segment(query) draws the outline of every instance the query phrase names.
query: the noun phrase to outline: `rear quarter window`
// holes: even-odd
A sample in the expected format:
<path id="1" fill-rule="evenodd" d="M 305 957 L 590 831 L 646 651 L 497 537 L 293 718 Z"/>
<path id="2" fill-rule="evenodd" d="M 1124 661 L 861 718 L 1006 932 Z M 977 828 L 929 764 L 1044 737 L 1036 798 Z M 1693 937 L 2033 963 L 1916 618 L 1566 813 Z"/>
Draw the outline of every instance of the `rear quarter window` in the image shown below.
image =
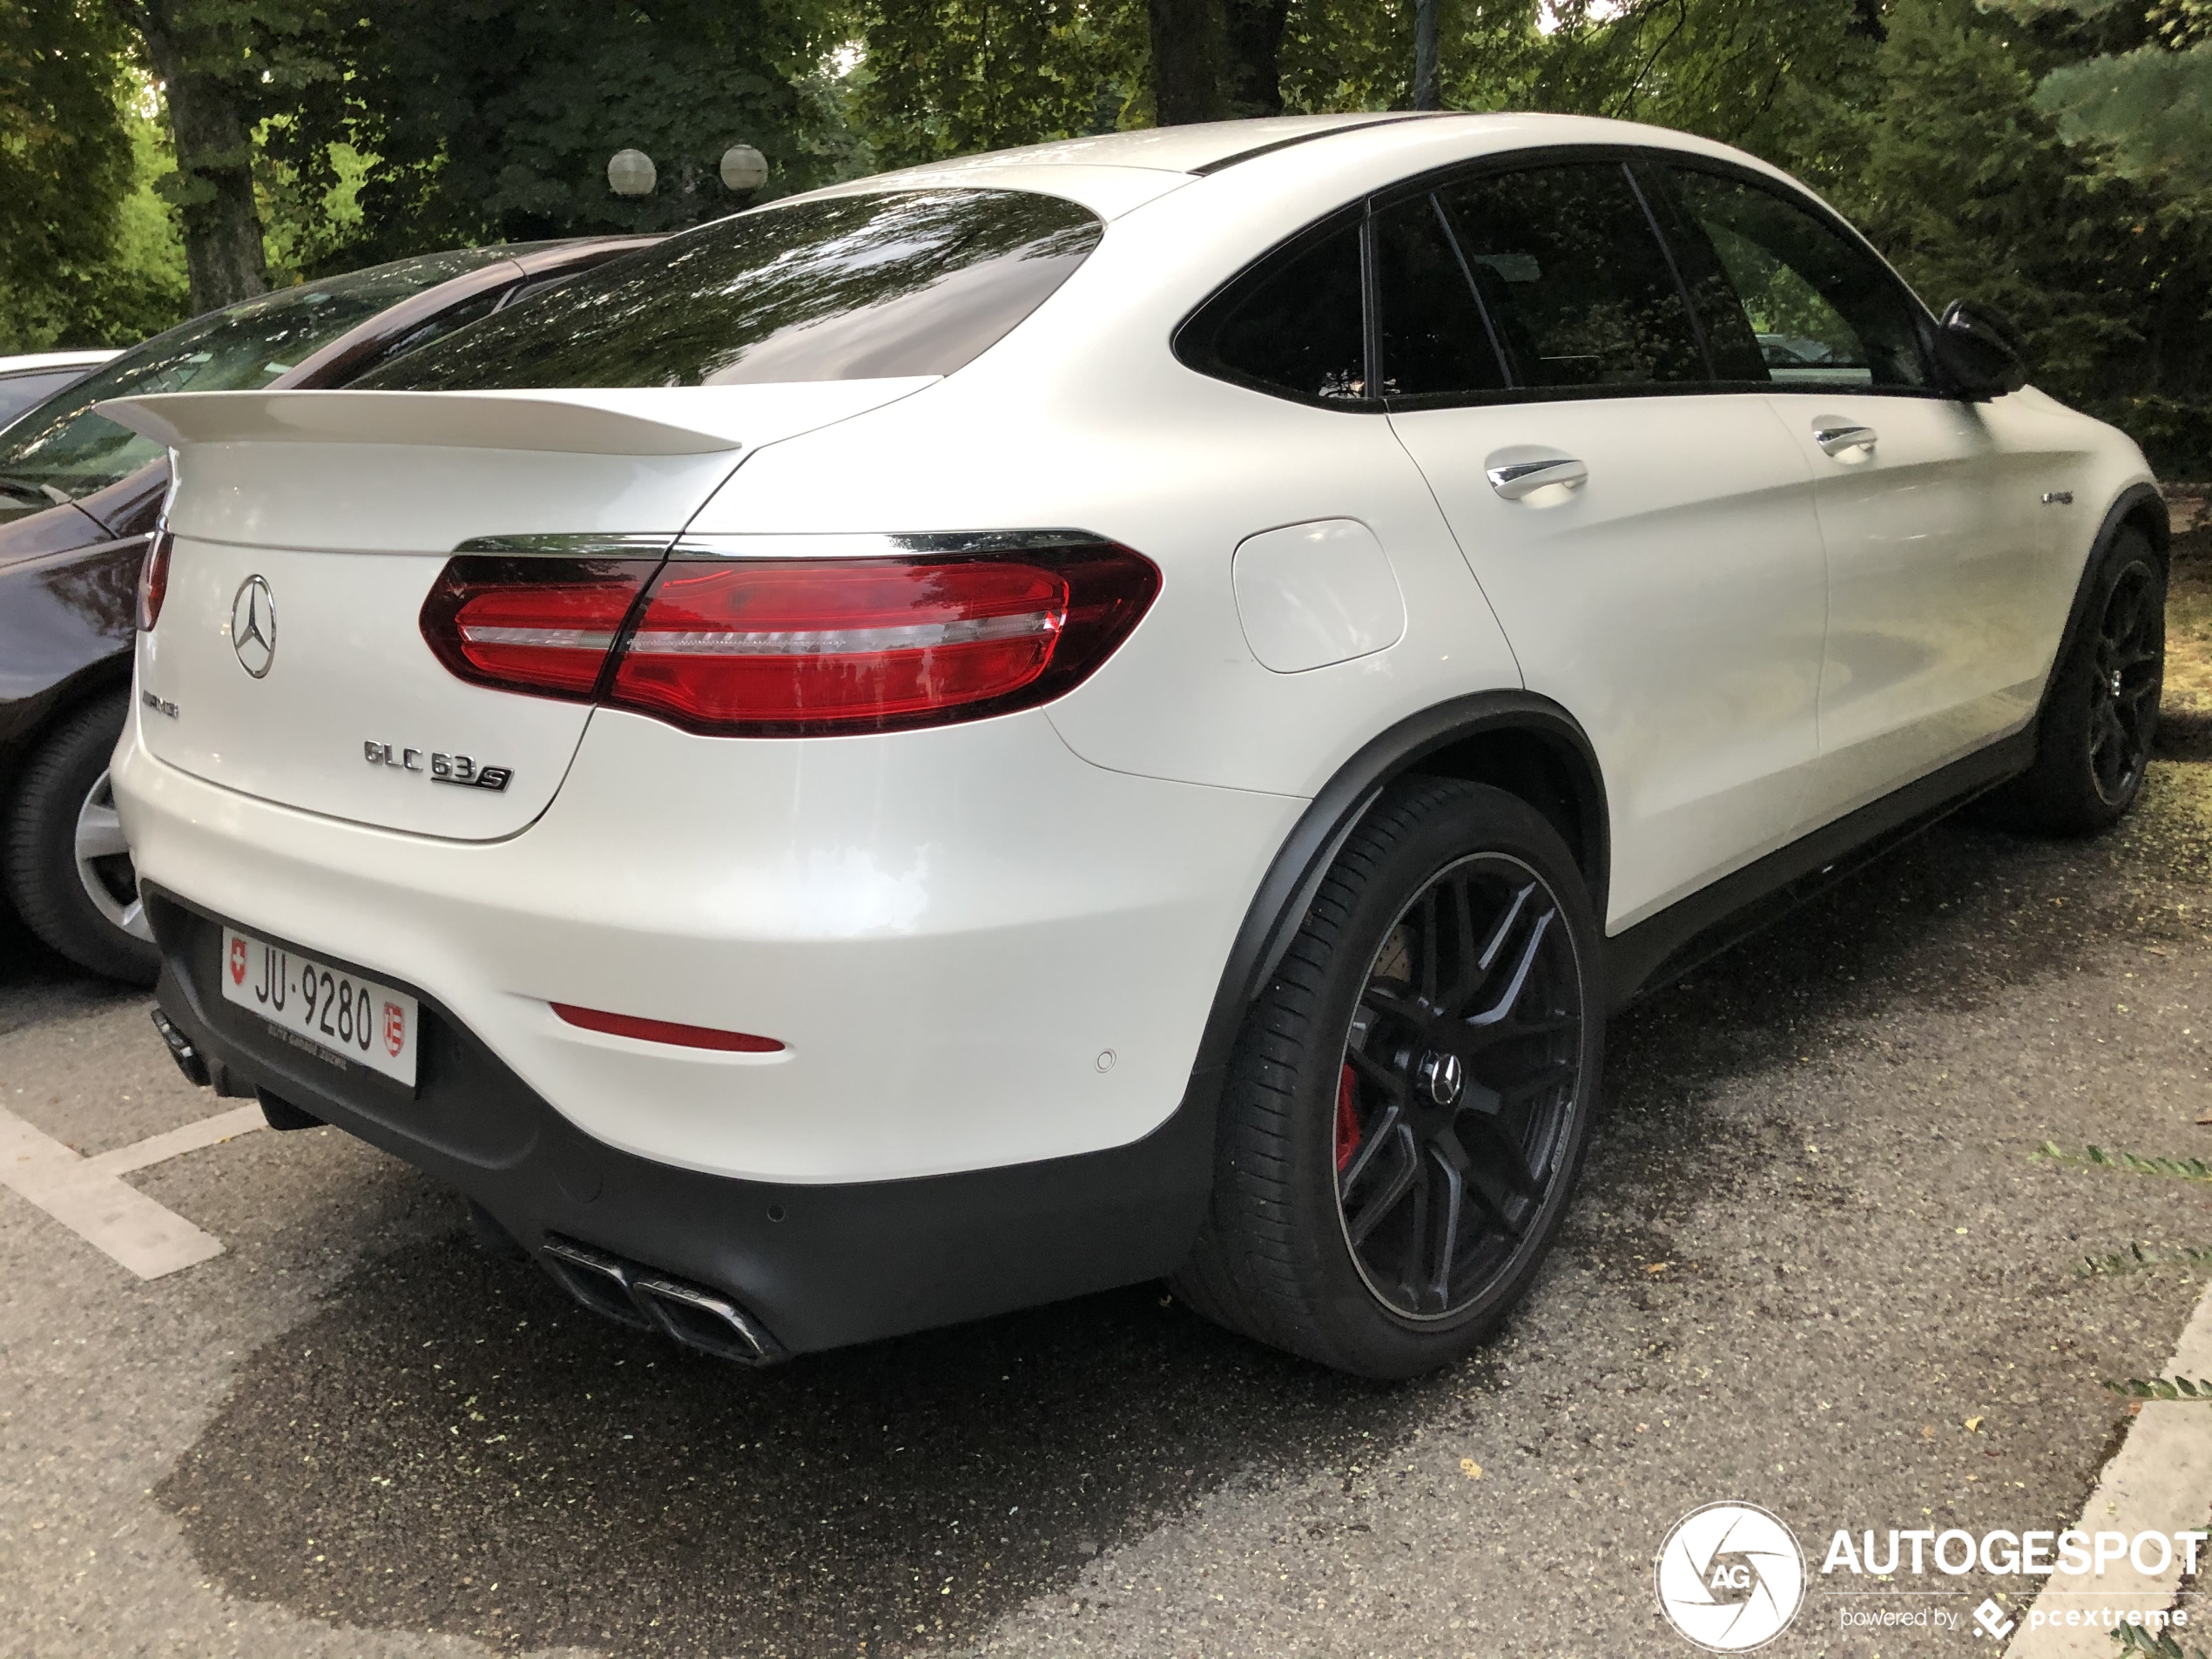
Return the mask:
<path id="1" fill-rule="evenodd" d="M 1360 220 L 1354 215 L 1300 237 L 1258 262 L 1209 301 L 1178 331 L 1173 347 L 1180 359 L 1200 373 L 1304 400 L 1358 403 L 1368 399 Z"/>
<path id="2" fill-rule="evenodd" d="M 1045 300 L 1098 245 L 1103 226 L 1090 212 L 1064 199 L 1022 191 L 943 190 L 858 195 L 777 206 L 711 224 L 588 273 L 401 357 L 355 382 L 365 388 L 417 390 L 680 386 L 948 374 L 996 342 Z"/>

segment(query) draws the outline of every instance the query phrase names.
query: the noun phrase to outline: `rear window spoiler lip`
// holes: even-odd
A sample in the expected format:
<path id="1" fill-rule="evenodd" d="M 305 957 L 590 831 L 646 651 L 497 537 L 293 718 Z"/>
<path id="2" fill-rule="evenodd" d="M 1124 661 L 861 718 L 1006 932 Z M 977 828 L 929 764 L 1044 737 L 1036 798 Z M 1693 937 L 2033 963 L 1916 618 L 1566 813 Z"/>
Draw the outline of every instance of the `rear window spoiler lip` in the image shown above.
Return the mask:
<path id="1" fill-rule="evenodd" d="M 93 406 L 104 416 L 177 450 L 204 443 L 347 443 L 643 456 L 736 454 L 753 443 L 791 435 L 796 413 L 803 430 L 884 405 L 934 384 L 938 376 L 890 379 L 745 384 L 692 388 L 593 388 L 469 392 L 316 390 L 171 393 L 105 401 Z"/>

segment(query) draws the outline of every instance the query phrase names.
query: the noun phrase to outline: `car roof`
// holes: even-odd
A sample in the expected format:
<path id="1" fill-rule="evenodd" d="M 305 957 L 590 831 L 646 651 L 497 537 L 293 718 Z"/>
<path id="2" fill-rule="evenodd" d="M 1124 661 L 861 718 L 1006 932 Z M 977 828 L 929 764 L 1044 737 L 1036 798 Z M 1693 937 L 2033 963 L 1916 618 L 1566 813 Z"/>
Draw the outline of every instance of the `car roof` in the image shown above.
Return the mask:
<path id="1" fill-rule="evenodd" d="M 809 192 L 818 198 L 907 188 L 1011 188 L 1066 196 L 1110 220 L 1204 178 L 1211 191 L 1277 192 L 1293 176 L 1365 179 L 1364 190 L 1431 166 L 1518 150 L 1589 145 L 1668 149 L 1732 161 L 1783 179 L 1777 169 L 1724 145 L 1667 128 L 1591 117 L 1531 112 L 1358 111 L 1343 114 L 1254 118 L 1107 133 L 934 161 Z"/>
<path id="2" fill-rule="evenodd" d="M 1211 170 L 1248 152 L 1400 120 L 1433 118 L 1405 112 L 1353 111 L 1345 113 L 1239 119 L 1126 131 L 1050 141 L 927 164 L 901 171 L 905 173 L 1033 165 L 1134 167 L 1190 174 Z"/>

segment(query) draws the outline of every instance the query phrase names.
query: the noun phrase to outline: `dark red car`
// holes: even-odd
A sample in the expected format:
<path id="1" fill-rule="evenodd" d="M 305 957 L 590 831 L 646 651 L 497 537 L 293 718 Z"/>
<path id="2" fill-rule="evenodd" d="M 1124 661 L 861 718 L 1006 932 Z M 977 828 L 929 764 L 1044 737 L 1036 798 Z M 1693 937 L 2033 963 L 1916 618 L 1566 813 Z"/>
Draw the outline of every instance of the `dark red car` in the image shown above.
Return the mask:
<path id="1" fill-rule="evenodd" d="M 137 577 L 169 484 L 169 458 L 158 447 L 91 411 L 98 400 L 155 392 L 341 387 L 403 353 L 554 283 L 659 239 L 645 237 L 511 246 L 421 256 L 273 293 L 197 319 L 135 347 L 16 419 L 0 435 L 0 885 L 32 931 L 81 965 L 123 980 L 152 983 L 159 964 L 105 775 L 128 706 Z"/>

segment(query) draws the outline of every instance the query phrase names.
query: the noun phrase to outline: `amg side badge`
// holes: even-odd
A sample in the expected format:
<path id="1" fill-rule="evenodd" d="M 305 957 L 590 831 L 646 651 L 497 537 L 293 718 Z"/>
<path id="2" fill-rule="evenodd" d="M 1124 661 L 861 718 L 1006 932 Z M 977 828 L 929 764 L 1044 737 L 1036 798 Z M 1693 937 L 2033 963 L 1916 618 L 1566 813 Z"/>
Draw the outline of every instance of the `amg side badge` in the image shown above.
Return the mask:
<path id="1" fill-rule="evenodd" d="M 366 739 L 363 744 L 364 756 L 368 764 L 427 775 L 433 783 L 503 792 L 514 775 L 510 767 L 480 765 L 469 755 L 425 751 Z"/>

